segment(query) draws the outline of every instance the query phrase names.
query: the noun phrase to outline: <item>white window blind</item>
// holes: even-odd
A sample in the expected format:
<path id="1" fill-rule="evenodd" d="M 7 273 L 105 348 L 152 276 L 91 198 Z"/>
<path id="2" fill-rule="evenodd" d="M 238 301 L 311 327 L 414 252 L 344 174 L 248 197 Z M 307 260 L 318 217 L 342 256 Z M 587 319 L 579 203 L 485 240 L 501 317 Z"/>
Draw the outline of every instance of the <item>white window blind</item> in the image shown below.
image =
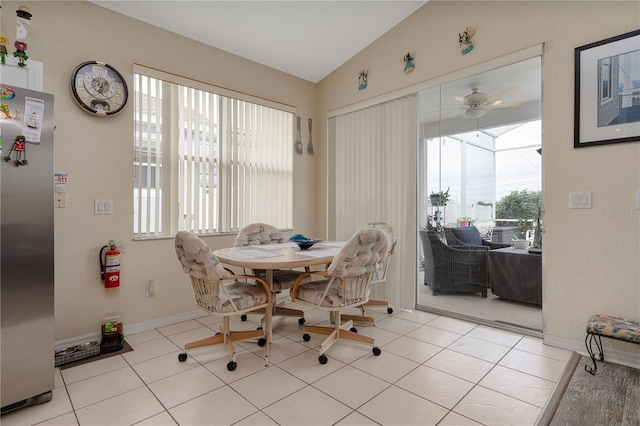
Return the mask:
<path id="1" fill-rule="evenodd" d="M 293 160 L 293 114 L 286 106 L 281 109 L 214 93 L 215 86 L 202 88 L 203 84 L 194 82 L 194 87 L 176 83 L 135 72 L 135 121 L 136 129 L 134 149 L 134 233 L 136 237 L 151 237 L 172 235 L 181 229 L 203 234 L 234 232 L 251 222 L 266 222 L 280 228 L 292 228 L 293 184 L 292 168 Z"/>
<path id="2" fill-rule="evenodd" d="M 342 115 L 336 116 L 335 155 L 335 213 L 336 235 L 338 239 L 347 239 L 361 226 L 373 221 L 384 221 L 394 228 L 398 241 L 385 286 L 377 286 L 372 289 L 372 298 L 387 300 L 398 307 L 413 309 L 415 305 L 415 285 L 417 229 L 416 218 L 417 113 L 415 96 L 409 96 Z"/>

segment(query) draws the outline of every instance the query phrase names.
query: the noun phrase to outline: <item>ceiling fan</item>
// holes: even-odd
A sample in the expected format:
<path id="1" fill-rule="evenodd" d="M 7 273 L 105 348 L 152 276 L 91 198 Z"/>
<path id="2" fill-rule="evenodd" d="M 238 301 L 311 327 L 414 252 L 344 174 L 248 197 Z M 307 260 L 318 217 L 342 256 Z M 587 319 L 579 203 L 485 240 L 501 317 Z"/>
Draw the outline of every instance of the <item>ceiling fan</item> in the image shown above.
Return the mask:
<path id="1" fill-rule="evenodd" d="M 522 90 L 519 86 L 512 86 L 506 89 L 491 95 L 481 92 L 479 88 L 472 86 L 471 88 L 471 93 L 463 97 L 461 96 L 456 96 L 453 98 L 462 103 L 465 107 L 464 115 L 468 118 L 475 119 L 482 117 L 485 113 L 487 109 L 496 108 L 514 107 L 519 105 L 519 103 L 509 102 L 504 102 L 503 99 Z"/>

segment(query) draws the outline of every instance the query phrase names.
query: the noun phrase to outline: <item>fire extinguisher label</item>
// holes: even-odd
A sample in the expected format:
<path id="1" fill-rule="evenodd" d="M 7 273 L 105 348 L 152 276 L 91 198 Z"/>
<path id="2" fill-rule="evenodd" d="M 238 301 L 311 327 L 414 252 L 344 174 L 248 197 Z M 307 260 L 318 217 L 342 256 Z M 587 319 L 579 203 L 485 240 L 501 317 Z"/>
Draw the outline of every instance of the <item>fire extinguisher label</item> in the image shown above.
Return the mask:
<path id="1" fill-rule="evenodd" d="M 119 252 L 115 251 L 112 246 L 112 251 L 108 252 L 105 257 L 104 263 L 105 283 L 105 287 L 110 288 L 119 286 L 120 270 L 120 263 Z"/>

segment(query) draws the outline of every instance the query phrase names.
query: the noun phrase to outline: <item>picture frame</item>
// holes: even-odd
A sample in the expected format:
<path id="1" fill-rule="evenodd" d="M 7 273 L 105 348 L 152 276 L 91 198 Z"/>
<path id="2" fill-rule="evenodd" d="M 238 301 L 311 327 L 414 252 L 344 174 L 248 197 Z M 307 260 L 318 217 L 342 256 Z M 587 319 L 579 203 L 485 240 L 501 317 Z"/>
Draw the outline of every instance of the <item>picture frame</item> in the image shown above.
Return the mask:
<path id="1" fill-rule="evenodd" d="M 574 148 L 599 145 L 640 141 L 640 30 L 637 30 L 575 48 L 575 93 L 574 116 Z"/>

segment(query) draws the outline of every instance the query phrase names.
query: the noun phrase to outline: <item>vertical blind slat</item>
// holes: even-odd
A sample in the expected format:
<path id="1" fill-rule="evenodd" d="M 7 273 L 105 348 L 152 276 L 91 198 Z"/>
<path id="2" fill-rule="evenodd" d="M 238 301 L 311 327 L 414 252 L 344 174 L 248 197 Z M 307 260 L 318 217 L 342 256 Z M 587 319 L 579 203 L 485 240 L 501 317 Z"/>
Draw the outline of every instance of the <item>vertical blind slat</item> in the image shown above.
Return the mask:
<path id="1" fill-rule="evenodd" d="M 400 284 L 414 282 L 415 261 L 415 224 L 407 221 L 412 215 L 409 207 L 415 204 L 415 169 L 415 161 L 410 144 L 415 144 L 415 122 L 416 108 L 412 96 L 336 117 L 335 135 L 336 157 L 336 184 L 335 188 L 336 220 L 336 238 L 347 239 L 361 226 L 373 221 L 383 221 L 390 224 L 399 238 L 394 260 L 385 285 L 372 289 L 372 297 L 388 300 L 397 306 L 411 308 L 415 299 L 415 287 Z"/>
<path id="2" fill-rule="evenodd" d="M 171 217 L 170 228 L 201 233 L 232 232 L 252 222 L 267 222 L 281 228 L 291 228 L 292 221 L 293 114 L 271 108 L 136 74 L 134 79 L 137 90 L 136 97 L 135 172 L 137 183 L 134 189 L 134 234 L 146 236 L 163 235 L 170 230 L 162 228 L 163 216 Z M 162 162 L 163 134 L 175 134 L 177 142 L 173 147 L 172 161 Z M 162 117 L 162 112 L 168 114 L 174 108 L 162 108 L 163 90 L 176 91 L 175 97 L 166 96 L 167 102 L 175 102 L 176 107 L 169 117 Z M 163 196 L 162 184 L 167 184 L 167 200 Z M 173 179 L 178 183 L 175 191 L 169 190 Z M 170 145 L 164 147 L 168 156 L 171 151 Z M 168 204 L 175 203 L 175 209 Z"/>

